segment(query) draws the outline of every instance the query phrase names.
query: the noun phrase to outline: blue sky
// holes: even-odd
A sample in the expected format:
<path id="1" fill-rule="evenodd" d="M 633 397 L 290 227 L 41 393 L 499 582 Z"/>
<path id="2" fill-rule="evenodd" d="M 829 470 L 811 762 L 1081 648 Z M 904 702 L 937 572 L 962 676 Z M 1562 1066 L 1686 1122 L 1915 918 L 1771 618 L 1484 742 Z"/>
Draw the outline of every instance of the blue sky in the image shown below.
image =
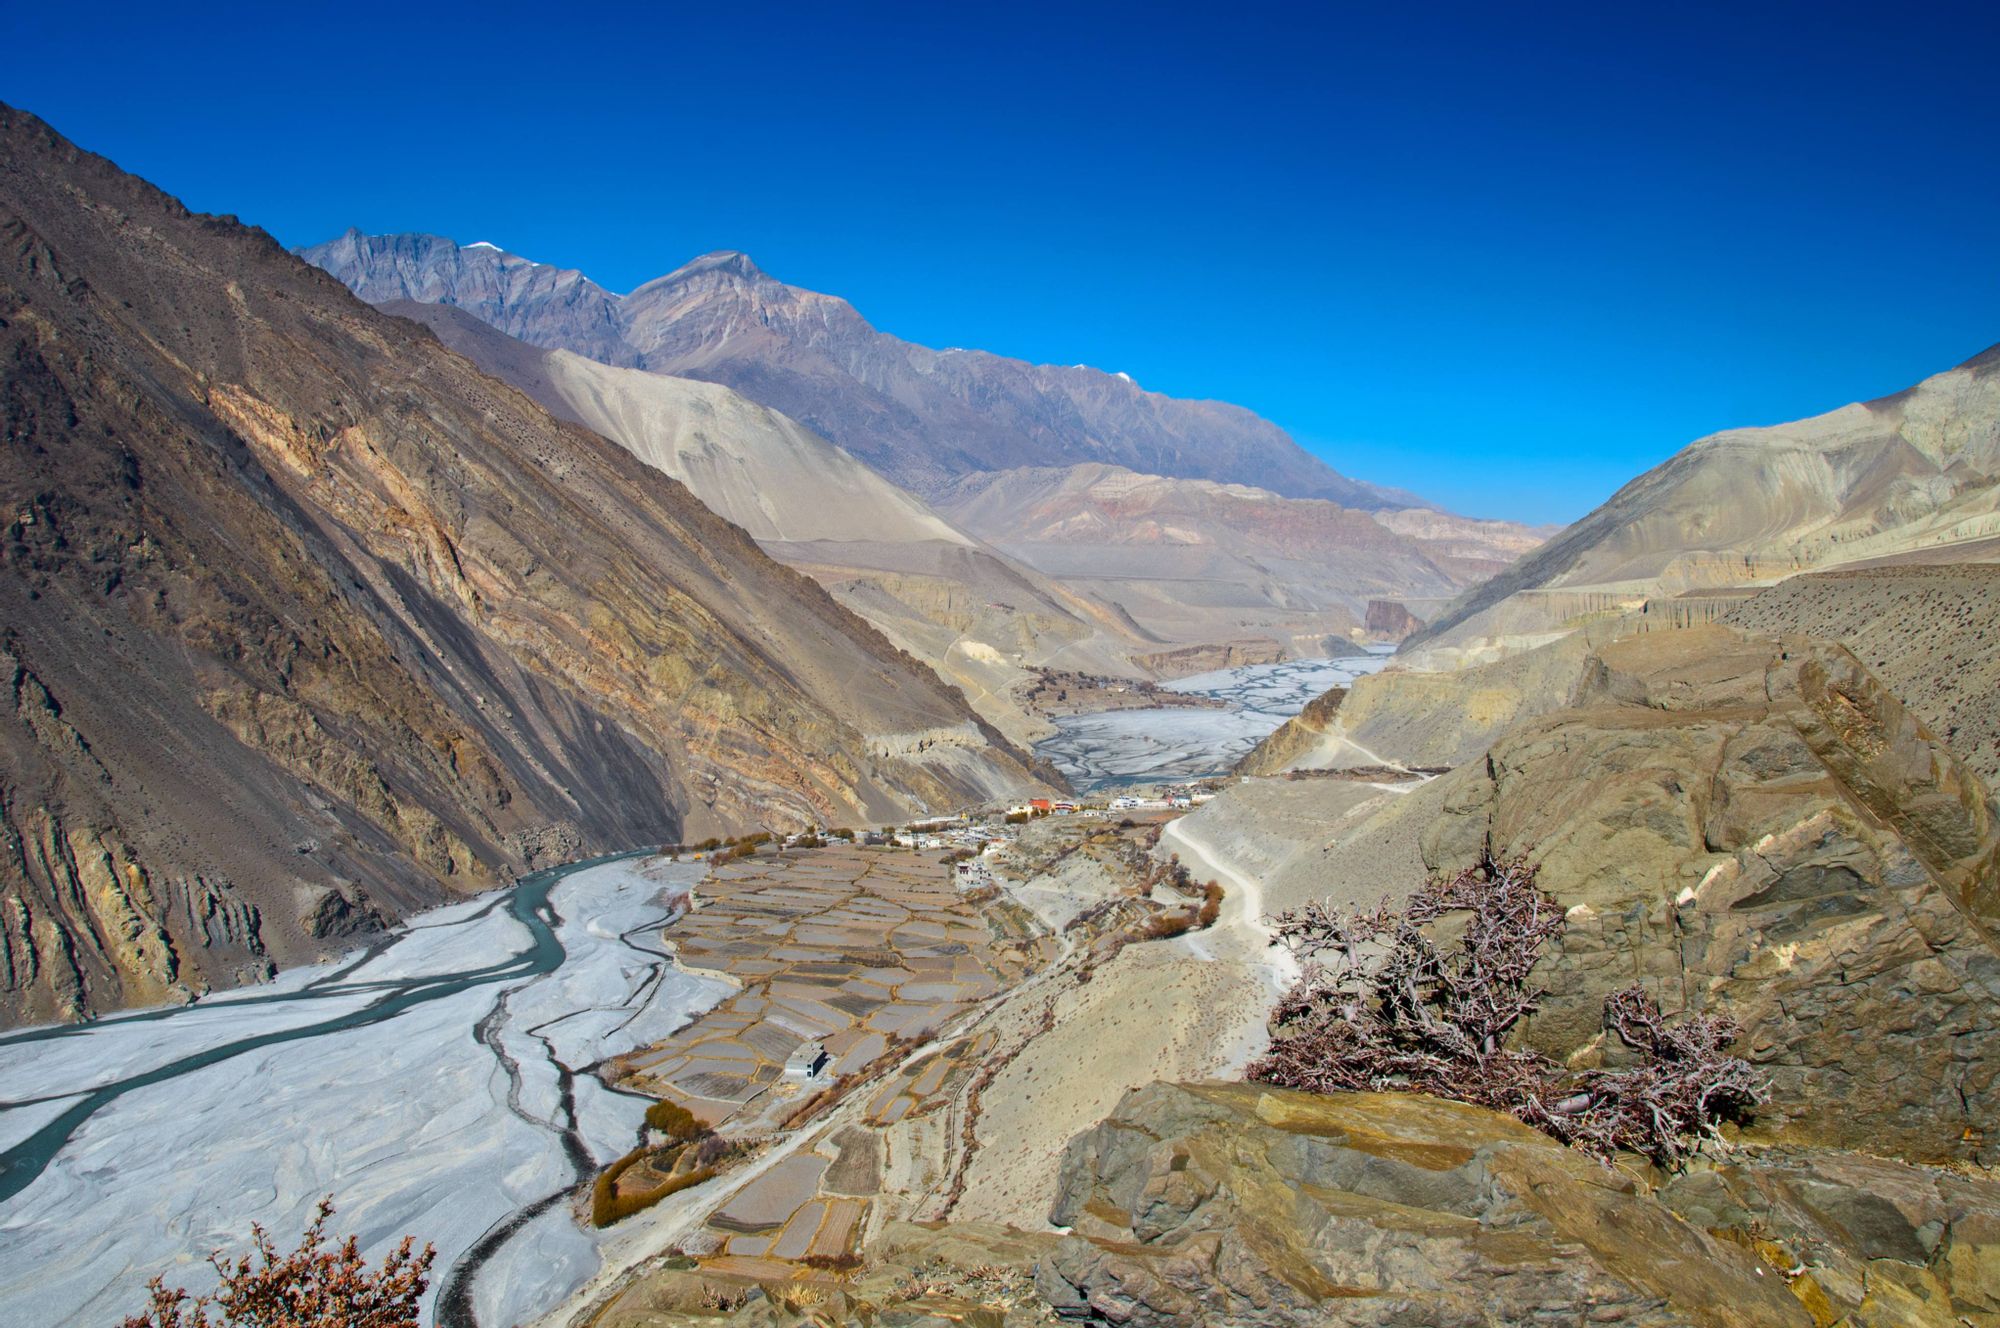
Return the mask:
<path id="1" fill-rule="evenodd" d="M 235 213 L 298 245 L 354 227 L 489 240 L 625 290 L 711 248 L 742 248 L 780 279 L 849 297 L 877 327 L 917 341 L 1125 371 L 1155 390 L 1236 401 L 1272 418 L 1347 474 L 1412 488 L 1463 512 L 1567 521 L 1694 437 L 1721 427 L 1782 421 L 1901 388 L 2000 341 L 2000 6 L 1161 6 L 649 6 L 571 14 L 495 3 L 473 7 L 0 6 L 0 95 L 204 210 Z"/>

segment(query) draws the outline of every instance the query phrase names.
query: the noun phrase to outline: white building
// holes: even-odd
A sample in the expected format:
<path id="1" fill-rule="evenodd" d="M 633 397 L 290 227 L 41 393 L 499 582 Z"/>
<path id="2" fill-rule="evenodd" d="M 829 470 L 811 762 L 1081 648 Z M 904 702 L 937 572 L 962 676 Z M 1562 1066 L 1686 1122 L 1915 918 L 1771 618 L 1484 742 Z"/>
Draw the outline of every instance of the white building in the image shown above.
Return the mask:
<path id="1" fill-rule="evenodd" d="M 823 1043 L 815 1039 L 803 1043 L 791 1053 L 786 1062 L 784 1072 L 787 1078 L 809 1081 L 820 1077 L 828 1065 L 830 1057 Z"/>

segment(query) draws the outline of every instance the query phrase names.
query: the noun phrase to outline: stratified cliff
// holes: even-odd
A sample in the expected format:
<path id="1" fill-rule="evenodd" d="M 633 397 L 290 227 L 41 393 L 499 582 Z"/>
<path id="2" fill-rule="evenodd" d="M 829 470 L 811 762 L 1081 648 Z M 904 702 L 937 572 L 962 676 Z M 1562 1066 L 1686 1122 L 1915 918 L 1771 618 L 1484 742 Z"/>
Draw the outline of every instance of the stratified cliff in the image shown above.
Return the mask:
<path id="1" fill-rule="evenodd" d="M 0 107 L 0 847 L 0 1023 L 70 1017 L 250 978 L 342 944 L 338 938 L 544 862 L 719 830 L 889 818 L 1016 791 L 1030 783 L 1024 759 L 977 720 L 959 695 L 653 468 L 483 376 L 417 326 L 378 314 L 254 229 L 187 210 L 24 114 Z"/>

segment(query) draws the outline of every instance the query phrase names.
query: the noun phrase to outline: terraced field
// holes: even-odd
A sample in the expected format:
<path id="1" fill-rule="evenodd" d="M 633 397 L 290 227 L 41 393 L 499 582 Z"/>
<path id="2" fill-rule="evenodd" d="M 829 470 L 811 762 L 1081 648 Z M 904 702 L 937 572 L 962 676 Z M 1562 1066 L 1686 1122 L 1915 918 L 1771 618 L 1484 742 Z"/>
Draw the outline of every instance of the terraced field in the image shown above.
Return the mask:
<path id="1" fill-rule="evenodd" d="M 655 1215 L 684 1264 L 616 1282 L 601 1293 L 589 1322 L 602 1328 L 653 1324 L 668 1307 L 717 1287 L 784 1287 L 788 1294 L 830 1294 L 888 1228 L 995 1214 L 1046 1213 L 1056 1153 L 1089 1112 L 1165 1067 L 1194 1069 L 1172 1006 L 1219 1012 L 1236 1004 L 1210 982 L 1196 994 L 1188 981 L 1219 975 L 1197 939 L 1131 946 L 1161 912 L 1188 907 L 1183 899 L 1155 900 L 1144 846 L 1155 826 L 1077 820 L 1028 828 L 997 861 L 1002 891 L 961 891 L 939 857 L 841 846 L 722 863 L 695 889 L 695 908 L 663 933 L 688 971 L 726 976 L 738 990 L 663 1042 L 622 1058 L 613 1067 L 620 1085 L 686 1106 L 740 1149 L 714 1185 L 688 1190 L 679 1217 Z M 811 1040 L 826 1047 L 831 1064 L 812 1080 L 786 1072 L 791 1053 Z M 1040 917 L 1015 896 L 1057 862 L 1064 864 L 1063 889 L 1044 892 Z M 1065 1076 L 1085 1047 L 1061 1034 L 1066 1020 L 1089 1031 L 1090 1073 Z M 1086 1106 L 1059 1091 L 1066 1077 L 1088 1087 Z M 1118 1050 L 1106 1050 L 1104 1020 L 1117 1022 Z"/>
<path id="2" fill-rule="evenodd" d="M 710 1125 L 736 1135 L 776 1123 L 801 1101 L 797 1082 L 786 1082 L 785 1061 L 802 1046 L 817 1039 L 832 1059 L 823 1079 L 852 1075 L 901 1047 L 915 1046 L 1034 966 L 1041 951 L 1022 929 L 965 900 L 938 859 L 868 848 L 833 847 L 720 864 L 700 887 L 695 909 L 666 933 L 681 967 L 733 980 L 741 989 L 665 1042 L 622 1059 L 618 1067 L 620 1085 L 682 1104 Z"/>

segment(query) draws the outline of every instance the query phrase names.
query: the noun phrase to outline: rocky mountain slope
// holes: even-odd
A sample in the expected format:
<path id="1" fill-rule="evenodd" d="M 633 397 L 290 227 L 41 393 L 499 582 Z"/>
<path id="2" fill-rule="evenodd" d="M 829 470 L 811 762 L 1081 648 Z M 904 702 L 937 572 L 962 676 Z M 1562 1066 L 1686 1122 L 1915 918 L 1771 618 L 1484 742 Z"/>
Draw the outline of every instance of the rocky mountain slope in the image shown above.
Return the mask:
<path id="1" fill-rule="evenodd" d="M 585 425 L 686 485 L 712 509 L 764 544 L 823 541 L 942 542 L 971 547 L 975 542 L 920 501 L 790 419 L 719 385 L 699 380 L 613 367 L 564 350 L 544 351 L 505 335 L 455 306 L 400 301 L 380 306 L 387 312 L 425 323 L 443 342 L 492 376 L 520 387 L 553 413 Z"/>
<path id="2" fill-rule="evenodd" d="M 1842 643 L 1910 707 L 1928 729 L 2000 796 L 2000 565 L 1948 565 L 1944 566 L 1893 566 L 1797 576 L 1742 602 L 1721 621 L 1768 635 L 1797 633 Z"/>
<path id="3" fill-rule="evenodd" d="M 1256 636 L 1276 641 L 1284 654 L 1324 654 L 1323 639 L 1364 632 L 1371 605 L 1416 603 L 1424 613 L 1535 547 L 1544 532 L 1507 522 L 1476 521 L 1425 511 L 1365 512 L 1324 500 L 1284 498 L 1266 488 L 1145 474 L 1096 463 L 1071 467 L 993 471 L 963 478 L 937 497 L 937 506 L 955 523 L 1051 576 L 1116 604 L 1149 631 L 1171 640 L 1217 642 Z"/>
<path id="4" fill-rule="evenodd" d="M 722 383 L 836 443 L 906 489 L 928 496 L 962 475 L 991 470 L 1100 461 L 1150 473 L 1258 484 L 1289 496 L 1324 498 L 1362 509 L 1423 506 L 1413 495 L 1348 479 L 1307 453 L 1279 428 L 1240 407 L 1148 393 L 1123 376 L 1081 367 L 1035 365 L 977 351 L 927 349 L 875 330 L 847 301 L 779 283 L 738 252 L 710 253 L 621 297 L 572 272 L 530 262 L 487 245 L 464 246 L 428 235 L 367 236 L 352 232 L 300 252 L 374 304 L 399 299 L 455 305 L 533 346 L 569 350 L 601 362 Z"/>
<path id="5" fill-rule="evenodd" d="M 2000 622 L 2000 565 L 1948 564 L 1939 566 L 1903 565 L 1803 574 L 1719 606 L 1719 622 L 1770 636 L 1804 635 L 1841 644 L 1855 653 L 1953 754 L 2000 796 L 2000 655 L 1994 649 L 1995 624 Z M 1673 614 L 1638 612 L 1596 620 L 1548 645 L 1450 672 L 1386 669 L 1318 699 L 1245 758 L 1238 771 L 1250 775 L 1402 764 L 1414 767 L 1455 766 L 1476 758 L 1509 725 L 1567 706 L 1590 678 L 1596 651 L 1629 635 L 1677 629 Z"/>
<path id="6" fill-rule="evenodd" d="M 1655 597 L 1695 597 L 1770 583 L 1801 571 L 1910 559 L 1927 563 L 1995 561 L 2000 552 L 2000 346 L 1895 395 L 1782 426 L 1726 431 L 1701 440 L 1639 478 L 1527 558 L 1464 595 L 1405 644 L 1445 665 L 1545 639 L 1593 615 L 1632 609 Z"/>
<path id="7" fill-rule="evenodd" d="M 479 373 L 419 327 L 379 314 L 254 230 L 182 207 L 22 113 L 0 109 L 0 437 L 0 669 L 9 681 L 0 747 L 0 1020 L 58 1019 L 229 983 L 346 943 L 335 938 L 541 863 L 715 831 L 896 817 L 1030 787 L 1026 762 L 931 674 L 656 470 Z"/>
<path id="8" fill-rule="evenodd" d="M 1986 1052 L 2000 1028 L 2000 961 L 1990 937 L 2000 916 L 2000 815 L 1990 789 L 1855 655 L 1832 643 L 1711 626 L 1635 634 L 1551 663 L 1549 675 L 1569 674 L 1568 699 L 1523 709 L 1485 734 L 1449 775 L 1377 789 L 1337 779 L 1248 783 L 1187 819 L 1184 832 L 1257 853 L 1272 908 L 1323 896 L 1362 906 L 1490 854 L 1502 859 L 1528 853 L 1570 921 L 1557 952 L 1536 974 L 1549 993 L 1525 1040 L 1560 1059 L 1599 1047 L 1603 996 L 1636 976 L 1687 1008 L 1727 1011 L 1747 1029 L 1746 1054 L 1774 1076 L 1773 1104 L 1759 1115 L 1759 1138 L 1889 1152 L 1916 1161 L 1992 1160 L 1983 1120 L 2000 1085 Z M 1406 761 L 1413 750 L 1389 730 L 1376 734 L 1382 758 Z M 1474 671 L 1431 678 L 1474 689 L 1491 683 Z M 1426 727 L 1411 726 L 1416 751 L 1436 740 Z M 1327 810 L 1315 820 L 1297 804 L 1317 796 Z M 1430 708 L 1449 708 L 1453 698 L 1426 693 Z"/>
<path id="9" fill-rule="evenodd" d="M 769 554 L 811 576 L 895 643 L 964 691 L 975 710 L 1012 739 L 1029 743 L 1049 730 L 1028 714 L 1019 697 L 1036 669 L 1045 665 L 1115 674 L 1134 673 L 1133 657 L 1162 649 L 1164 642 L 1138 630 L 1112 608 L 1071 592 L 953 526 L 920 500 L 788 418 L 717 384 L 603 365 L 566 351 L 545 351 L 514 339 L 456 307 L 394 300 L 384 310 L 422 323 L 490 375 L 519 387 L 560 417 L 578 421 L 689 487 L 709 508 L 746 529 Z"/>

